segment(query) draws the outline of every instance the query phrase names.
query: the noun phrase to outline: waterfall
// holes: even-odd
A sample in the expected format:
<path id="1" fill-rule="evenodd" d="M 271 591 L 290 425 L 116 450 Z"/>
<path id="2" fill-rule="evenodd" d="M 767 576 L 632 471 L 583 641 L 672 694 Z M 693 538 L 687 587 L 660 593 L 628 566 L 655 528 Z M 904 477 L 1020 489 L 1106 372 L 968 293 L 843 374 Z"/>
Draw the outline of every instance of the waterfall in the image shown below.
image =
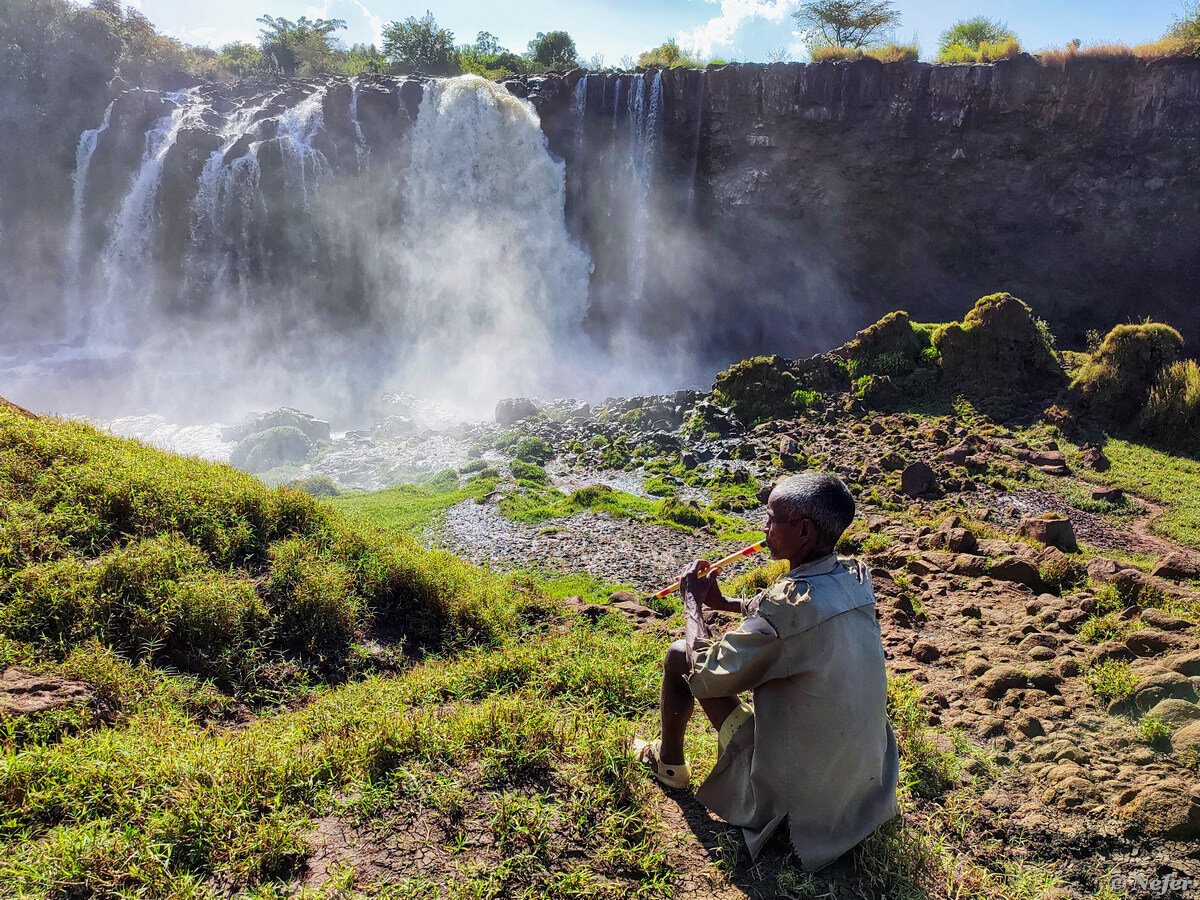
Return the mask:
<path id="1" fill-rule="evenodd" d="M 82 299 L 84 274 L 81 270 L 83 250 L 83 217 L 86 198 L 85 194 L 88 170 L 100 136 L 109 126 L 115 100 L 109 103 L 105 110 L 100 124 L 97 128 L 86 130 L 81 134 L 76 151 L 76 164 L 73 176 L 73 208 L 68 230 L 65 256 L 67 285 L 66 304 L 69 318 L 82 326 L 85 315 L 82 306 Z M 69 335 L 73 339 L 82 335 Z"/>
<path id="2" fill-rule="evenodd" d="M 369 167 L 370 149 L 363 135 L 358 113 L 359 83 L 356 78 L 352 83 L 352 89 L 349 113 L 355 137 L 356 158 L 360 172 L 364 171 Z"/>
<path id="3" fill-rule="evenodd" d="M 412 135 L 411 160 L 403 190 L 409 220 L 398 250 L 406 281 L 403 308 L 406 335 L 414 337 L 404 367 L 404 382 L 413 389 L 481 407 L 499 395 L 554 391 L 572 365 L 588 300 L 589 258 L 569 237 L 565 223 L 565 166 L 551 157 L 534 108 L 494 83 L 475 76 L 463 76 L 429 85 Z"/>
<path id="4" fill-rule="evenodd" d="M 131 323 L 153 312 L 154 260 L 154 241 L 158 217 L 156 201 L 165 159 L 185 122 L 201 110 L 194 102 L 195 88 L 168 95 L 176 108 L 160 119 L 146 136 L 143 159 L 115 220 L 112 237 L 103 257 L 103 265 L 108 284 L 107 295 L 89 321 L 89 333 L 93 343 L 111 348 L 125 346 L 133 336 L 129 333 Z"/>
<path id="5" fill-rule="evenodd" d="M 637 75 L 628 99 L 627 119 L 629 132 L 629 145 L 626 171 L 629 178 L 633 201 L 633 206 L 628 254 L 628 283 L 631 299 L 639 305 L 645 287 L 646 249 L 646 236 L 649 218 L 649 202 L 661 141 L 662 74 L 656 71 L 649 85 L 649 100 L 647 104 L 645 75 Z"/>
<path id="6" fill-rule="evenodd" d="M 190 208 L 190 241 L 187 261 L 188 277 L 193 284 L 209 284 L 208 294 L 217 302 L 235 287 L 244 302 L 249 290 L 249 263 L 255 248 L 247 228 L 247 221 L 264 211 L 259 185 L 258 141 L 251 141 L 242 156 L 228 159 L 236 145 L 254 137 L 260 115 L 270 102 L 270 98 L 237 110 L 224 124 L 221 130 L 222 144 L 210 154 L 199 176 L 197 190 Z"/>
<path id="7" fill-rule="evenodd" d="M 321 87 L 280 117 L 278 131 L 281 148 L 284 152 L 285 168 L 289 185 L 299 193 L 305 211 L 311 208 L 310 192 L 315 192 L 320 176 L 329 171 L 329 164 L 324 154 L 313 146 L 313 140 L 324 127 L 323 105 L 327 88 Z"/>

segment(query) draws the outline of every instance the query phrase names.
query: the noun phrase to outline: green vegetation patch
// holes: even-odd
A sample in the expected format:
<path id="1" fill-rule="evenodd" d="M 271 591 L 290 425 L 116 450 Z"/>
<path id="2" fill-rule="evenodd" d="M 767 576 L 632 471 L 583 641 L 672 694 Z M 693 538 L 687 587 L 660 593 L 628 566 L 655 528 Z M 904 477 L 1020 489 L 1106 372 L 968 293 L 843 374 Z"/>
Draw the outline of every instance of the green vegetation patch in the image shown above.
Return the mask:
<path id="1" fill-rule="evenodd" d="M 447 554 L 426 552 L 410 541 L 351 525 L 326 504 L 300 491 L 268 488 L 230 467 L 159 452 L 133 441 L 114 438 L 78 423 L 28 418 L 0 408 L 0 638 L 26 643 L 59 660 L 92 639 L 134 660 L 215 679 L 224 689 L 257 697 L 311 677 L 340 678 L 358 665 L 354 645 L 374 621 L 385 620 L 400 628 L 414 647 L 444 647 L 497 639 L 505 628 L 515 627 L 527 598 L 503 579 L 486 576 Z"/>
<path id="2" fill-rule="evenodd" d="M 462 486 L 453 470 L 447 470 L 425 483 L 400 485 L 379 491 L 343 494 L 332 501 L 331 506 L 351 520 L 380 528 L 392 533 L 415 535 L 435 523 L 439 514 L 450 507 L 469 499 L 478 500 L 496 488 L 498 473 L 481 466 L 475 471 L 475 476 Z"/>
<path id="3" fill-rule="evenodd" d="M 1119 324 L 1110 331 L 1094 354 L 1083 364 L 1071 384 L 1072 392 L 1097 415 L 1118 427 L 1132 424 L 1146 403 L 1147 397 L 1163 369 L 1179 360 L 1183 344 L 1182 336 L 1173 327 L 1159 323 Z"/>

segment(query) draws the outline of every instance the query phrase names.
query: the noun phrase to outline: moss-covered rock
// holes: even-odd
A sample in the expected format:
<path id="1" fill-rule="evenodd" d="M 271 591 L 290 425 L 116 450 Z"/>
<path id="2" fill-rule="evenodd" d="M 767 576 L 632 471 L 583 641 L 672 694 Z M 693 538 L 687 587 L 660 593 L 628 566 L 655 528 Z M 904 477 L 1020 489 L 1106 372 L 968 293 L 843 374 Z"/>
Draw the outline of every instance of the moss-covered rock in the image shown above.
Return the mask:
<path id="1" fill-rule="evenodd" d="M 849 363 L 852 376 L 875 375 L 897 376 L 911 372 L 918 367 L 932 363 L 931 340 L 932 326 L 919 325 L 912 322 L 907 311 L 896 311 L 887 315 L 869 327 L 859 332 L 853 340 L 830 354 Z"/>
<path id="2" fill-rule="evenodd" d="M 1164 323 L 1119 324 L 1110 331 L 1099 348 L 1080 369 L 1071 386 L 1075 399 L 1093 414 L 1118 426 L 1130 426 L 1145 405 L 1151 391 L 1163 370 L 1179 360 L 1184 342 L 1178 331 Z"/>
<path id="3" fill-rule="evenodd" d="M 937 352 L 942 374 L 942 389 L 966 397 L 984 411 L 1004 411 L 1030 398 L 1051 394 L 1066 386 L 1066 376 L 1056 356 L 1047 332 L 1041 327 L 1027 304 L 1006 292 L 982 297 L 963 321 L 943 325 L 933 332 L 932 345 Z"/>
<path id="4" fill-rule="evenodd" d="M 279 426 L 251 435 L 240 442 L 231 453 L 230 463 L 237 468 L 253 473 L 262 473 L 277 466 L 303 461 L 314 447 L 313 442 L 299 428 L 291 426 Z"/>
<path id="5" fill-rule="evenodd" d="M 739 362 L 718 375 L 712 390 L 713 402 L 719 406 L 731 408 L 740 420 L 750 425 L 776 418 L 783 417 L 795 413 L 798 393 L 802 387 L 790 363 L 779 356 L 759 356 Z"/>

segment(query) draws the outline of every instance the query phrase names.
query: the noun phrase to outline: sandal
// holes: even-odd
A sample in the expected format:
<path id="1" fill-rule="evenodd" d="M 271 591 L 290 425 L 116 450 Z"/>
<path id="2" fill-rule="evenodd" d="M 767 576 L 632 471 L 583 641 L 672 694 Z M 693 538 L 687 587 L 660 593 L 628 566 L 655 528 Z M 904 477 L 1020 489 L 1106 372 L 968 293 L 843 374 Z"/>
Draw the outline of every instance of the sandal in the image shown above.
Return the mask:
<path id="1" fill-rule="evenodd" d="M 687 787 L 691 780 L 691 771 L 688 763 L 672 764 L 663 763 L 660 758 L 661 740 L 649 742 L 634 738 L 632 745 L 632 755 L 636 762 L 650 769 L 657 779 L 666 786 L 678 789 Z"/>

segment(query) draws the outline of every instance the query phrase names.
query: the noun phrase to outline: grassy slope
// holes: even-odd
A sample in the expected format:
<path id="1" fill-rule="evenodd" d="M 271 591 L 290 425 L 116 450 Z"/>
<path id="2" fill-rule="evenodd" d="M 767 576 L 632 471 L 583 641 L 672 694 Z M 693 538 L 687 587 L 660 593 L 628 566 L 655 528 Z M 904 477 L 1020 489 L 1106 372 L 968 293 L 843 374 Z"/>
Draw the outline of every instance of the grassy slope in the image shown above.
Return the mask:
<path id="1" fill-rule="evenodd" d="M 659 659 L 668 637 L 640 635 L 608 617 L 595 626 L 556 618 L 548 595 L 579 587 L 567 578 L 546 588 L 526 578 L 501 579 L 372 529 L 350 526 L 334 511 L 292 491 L 271 491 L 228 468 L 172 457 L 71 423 L 19 421 L 0 409 L 0 668 L 10 664 L 93 681 L 108 707 L 102 717 L 82 708 L 44 717 L 0 719 L 0 894 L 37 897 L 210 896 L 214 891 L 261 897 L 291 894 L 311 852 L 308 823 L 328 814 L 374 835 L 418 834 L 450 855 L 438 872 L 388 887 L 388 896 L 666 897 L 676 877 L 667 854 L 672 837 L 655 816 L 657 791 L 624 757 L 629 735 L 653 733 Z M 1002 848 L 973 848 L 973 862 L 959 846 L 975 793 L 987 786 L 952 787 L 960 755 L 936 749 L 917 687 L 899 678 L 891 691 L 891 709 L 903 749 L 905 815 L 868 840 L 855 856 L 860 883 L 893 895 L 1032 896 L 1045 878 L 1007 863 Z M 442 655 L 389 675 L 374 671 L 361 639 L 379 617 L 396 623 Z M 380 874 L 342 865 L 333 874 L 338 897 L 371 890 Z M 713 763 L 715 736 L 696 721 L 688 746 L 701 775 Z M 249 717 L 235 700 L 276 698 L 280 682 L 296 706 Z M 820 883 L 787 867 L 778 874 L 780 890 L 818 889 Z M 174 643 L 182 633 L 209 640 L 208 650 L 189 656 Z M 393 522 L 414 521 L 428 504 L 406 509 L 399 491 Z M 253 615 L 210 621 L 198 612 L 231 609 Z M 128 622 L 153 635 L 148 645 L 128 639 Z M 231 620 L 235 645 L 218 645 Z M 240 715 L 246 727 L 229 729 L 222 722 Z M 739 858 L 731 875 L 752 871 Z"/>

